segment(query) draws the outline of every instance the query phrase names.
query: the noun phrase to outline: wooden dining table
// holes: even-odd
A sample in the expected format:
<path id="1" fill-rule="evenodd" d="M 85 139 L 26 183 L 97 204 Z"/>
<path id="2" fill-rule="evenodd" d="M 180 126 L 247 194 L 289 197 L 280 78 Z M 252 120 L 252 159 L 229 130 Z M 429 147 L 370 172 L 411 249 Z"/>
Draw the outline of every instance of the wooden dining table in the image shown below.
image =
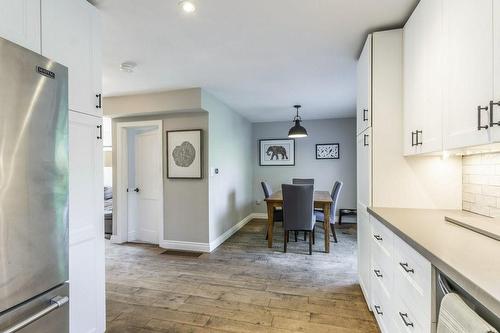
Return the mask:
<path id="1" fill-rule="evenodd" d="M 314 191 L 314 208 L 322 208 L 324 213 L 324 220 L 323 224 L 324 228 L 324 232 L 325 252 L 328 253 L 330 252 L 330 242 L 329 237 L 330 233 L 329 229 L 330 213 L 330 208 L 333 201 L 331 195 L 328 191 Z M 268 232 L 268 248 L 272 248 L 274 223 L 273 214 L 275 208 L 283 207 L 283 198 L 282 191 L 277 191 L 272 194 L 267 198 L 265 200 L 267 204 L 267 208 L 268 222 L 267 226 Z"/>

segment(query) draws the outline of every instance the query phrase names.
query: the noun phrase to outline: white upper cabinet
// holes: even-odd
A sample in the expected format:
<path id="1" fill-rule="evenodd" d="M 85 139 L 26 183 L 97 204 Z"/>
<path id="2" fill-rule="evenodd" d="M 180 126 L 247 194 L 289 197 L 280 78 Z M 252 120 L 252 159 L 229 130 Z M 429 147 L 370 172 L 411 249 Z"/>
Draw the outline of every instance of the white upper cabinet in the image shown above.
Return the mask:
<path id="1" fill-rule="evenodd" d="M 86 1 L 80 0 L 42 0 L 42 54 L 68 67 L 69 71 L 69 106 L 71 110 L 93 115 L 102 116 L 102 110 L 99 106 L 101 68 L 100 57 L 100 20 L 96 9 Z"/>
<path id="2" fill-rule="evenodd" d="M 493 44 L 494 49 L 493 53 L 494 57 L 494 64 L 493 62 L 494 70 L 494 80 L 493 99 L 490 106 L 490 111 L 492 114 L 494 124 L 500 122 L 500 1 L 493 1 L 493 12 L 494 46 Z M 494 125 L 490 132 L 492 141 L 496 142 L 500 142 L 500 126 Z"/>
<path id="3" fill-rule="evenodd" d="M 438 151 L 442 150 L 442 116 L 443 112 L 442 47 L 443 42 L 442 19 L 442 6 L 443 0 L 421 0 L 414 12 L 404 27 L 404 44 L 403 48 L 404 59 L 403 63 L 404 77 L 404 154 L 408 155 Z"/>
<path id="4" fill-rule="evenodd" d="M 493 20 L 492 16 L 493 0 L 444 0 L 443 7 L 444 49 L 445 68 L 444 101 L 444 144 L 446 149 L 452 149 L 489 143 L 489 130 L 485 127 L 489 125 L 489 102 L 492 98 L 493 86 Z"/>
<path id="5" fill-rule="evenodd" d="M 366 41 L 359 59 L 357 67 L 357 134 L 359 134 L 371 126 L 371 74 L 372 58 L 371 54 L 372 48 L 372 36 L 369 35 Z"/>
<path id="6" fill-rule="evenodd" d="M 40 0 L 0 0 L 0 36 L 35 52 L 40 53 Z"/>

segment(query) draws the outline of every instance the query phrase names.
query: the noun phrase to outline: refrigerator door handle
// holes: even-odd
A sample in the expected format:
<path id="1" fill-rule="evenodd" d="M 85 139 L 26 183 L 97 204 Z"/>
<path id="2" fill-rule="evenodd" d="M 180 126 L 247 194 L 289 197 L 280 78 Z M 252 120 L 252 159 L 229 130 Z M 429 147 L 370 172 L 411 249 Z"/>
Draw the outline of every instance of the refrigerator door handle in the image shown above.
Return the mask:
<path id="1" fill-rule="evenodd" d="M 40 311 L 25 319 L 10 327 L 6 329 L 1 331 L 0 333 L 12 333 L 16 332 L 45 316 L 57 309 L 63 306 L 69 302 L 69 298 L 66 296 L 62 297 L 60 296 L 56 296 L 50 300 L 50 305 Z"/>

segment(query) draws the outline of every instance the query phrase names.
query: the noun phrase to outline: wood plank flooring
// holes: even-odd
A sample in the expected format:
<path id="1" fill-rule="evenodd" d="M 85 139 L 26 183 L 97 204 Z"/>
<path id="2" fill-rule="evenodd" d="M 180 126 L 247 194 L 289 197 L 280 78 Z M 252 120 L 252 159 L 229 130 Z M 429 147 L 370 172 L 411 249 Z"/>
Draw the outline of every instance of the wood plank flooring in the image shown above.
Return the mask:
<path id="1" fill-rule="evenodd" d="M 374 317 L 368 310 L 357 281 L 356 272 L 356 235 L 354 227 L 347 225 L 337 231 L 339 243 L 331 243 L 331 254 L 322 253 L 324 244 L 322 228 L 317 228 L 313 256 L 308 256 L 308 243 L 304 242 L 301 234 L 297 243 L 292 240 L 289 244 L 288 253 L 283 253 L 283 236 L 280 225 L 276 226 L 272 249 L 268 249 L 264 236 L 265 220 L 253 220 L 211 254 L 204 254 L 197 258 L 162 254 L 163 250 L 156 246 L 135 244 L 115 245 L 107 241 L 106 252 L 107 288 L 107 332 L 115 333 L 204 332 L 364 332 L 378 332 Z"/>

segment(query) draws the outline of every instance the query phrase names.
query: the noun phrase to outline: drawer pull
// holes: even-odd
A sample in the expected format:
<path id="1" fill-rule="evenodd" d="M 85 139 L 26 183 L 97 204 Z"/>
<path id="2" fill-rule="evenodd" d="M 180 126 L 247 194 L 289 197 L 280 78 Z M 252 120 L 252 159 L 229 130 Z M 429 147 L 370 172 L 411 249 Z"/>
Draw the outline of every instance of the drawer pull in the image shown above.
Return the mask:
<path id="1" fill-rule="evenodd" d="M 379 241 L 382 241 L 384 239 L 379 235 L 374 235 L 374 238 Z"/>
<path id="2" fill-rule="evenodd" d="M 374 306 L 374 307 L 377 314 L 379 315 L 383 315 L 383 313 L 384 312 L 380 311 L 381 307 L 377 305 Z"/>
<path id="3" fill-rule="evenodd" d="M 399 263 L 402 268 L 408 273 L 415 273 L 414 270 L 415 269 L 409 268 L 409 267 L 408 263 L 400 263 L 402 262 Z"/>
<path id="4" fill-rule="evenodd" d="M 380 278 L 384 277 L 383 276 L 380 271 L 381 270 L 374 270 L 375 275 Z"/>
<path id="5" fill-rule="evenodd" d="M 399 314 L 402 320 L 407 327 L 409 326 L 414 327 L 414 324 L 412 322 L 408 321 L 408 314 L 406 313 L 399 312 Z"/>

